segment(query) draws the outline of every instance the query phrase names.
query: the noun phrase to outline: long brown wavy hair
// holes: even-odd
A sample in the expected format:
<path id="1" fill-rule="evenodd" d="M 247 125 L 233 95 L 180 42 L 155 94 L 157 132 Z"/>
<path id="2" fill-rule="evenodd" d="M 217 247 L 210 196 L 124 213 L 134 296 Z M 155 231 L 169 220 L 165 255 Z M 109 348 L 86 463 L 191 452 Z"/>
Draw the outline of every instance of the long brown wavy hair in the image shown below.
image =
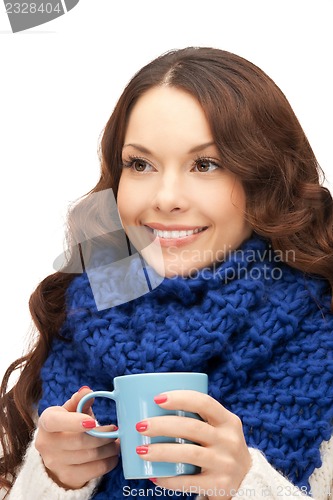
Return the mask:
<path id="1" fill-rule="evenodd" d="M 122 148 L 130 112 L 139 98 L 153 86 L 167 85 L 182 89 L 196 98 L 204 110 L 224 166 L 237 175 L 243 184 L 247 200 L 247 217 L 255 232 L 269 239 L 274 249 L 286 256 L 292 251 L 293 259 L 287 263 L 300 270 L 324 277 L 332 291 L 333 283 L 333 203 L 329 190 L 322 186 L 323 175 L 303 130 L 285 96 L 272 80 L 259 68 L 241 57 L 219 49 L 191 47 L 163 54 L 140 70 L 127 85 L 105 127 L 100 146 L 101 174 L 98 183 L 86 197 L 79 202 L 80 213 L 84 215 L 78 225 L 77 218 L 69 218 L 69 238 L 72 249 L 78 249 L 77 243 L 83 239 L 89 224 L 101 223 L 101 207 L 94 202 L 91 194 L 111 187 L 116 197 L 122 167 Z M 53 338 L 58 335 L 65 316 L 65 292 L 74 275 L 69 268 L 52 274 L 40 283 L 30 298 L 29 306 L 38 334 L 34 346 L 27 355 L 16 361 L 8 369 L 2 382 L 0 418 L 3 455 L 0 466 L 1 474 L 0 487 L 10 489 L 34 428 L 33 413 L 41 394 L 40 370 L 48 354 Z M 22 370 L 17 383 L 8 391 L 8 378 L 18 367 Z"/>

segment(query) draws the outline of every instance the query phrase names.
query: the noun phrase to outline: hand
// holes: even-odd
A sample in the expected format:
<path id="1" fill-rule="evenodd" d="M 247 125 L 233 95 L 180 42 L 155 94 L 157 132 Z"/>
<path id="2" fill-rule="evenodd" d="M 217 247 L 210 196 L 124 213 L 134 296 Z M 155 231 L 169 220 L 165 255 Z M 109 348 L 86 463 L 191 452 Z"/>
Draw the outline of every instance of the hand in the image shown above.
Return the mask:
<path id="1" fill-rule="evenodd" d="M 87 413 L 77 413 L 76 409 L 81 397 L 90 392 L 90 388 L 83 388 L 72 396 L 62 407 L 56 406 L 47 408 L 40 416 L 38 424 L 38 431 L 35 445 L 42 458 L 43 462 L 50 477 L 60 486 L 67 489 L 78 489 L 82 487 L 89 481 L 94 478 L 100 477 L 117 466 L 119 451 L 119 441 L 107 438 L 95 438 L 85 433 L 86 429 L 93 428 L 96 424 L 90 405 L 84 409 Z M 99 428 L 110 431 L 115 430 L 115 426 L 107 426 Z M 86 404 L 91 405 L 93 400 Z"/>
<path id="2" fill-rule="evenodd" d="M 146 424 L 148 428 L 139 433 L 149 437 L 160 436 L 166 436 L 187 439 L 199 444 L 159 443 L 141 447 L 137 451 L 142 459 L 148 461 L 158 461 L 188 463 L 201 467 L 201 473 L 196 475 L 187 475 L 154 479 L 155 484 L 162 488 L 185 491 L 197 494 L 205 495 L 210 499 L 222 498 L 226 499 L 235 495 L 244 477 L 251 466 L 251 458 L 244 436 L 240 419 L 215 400 L 209 396 L 195 391 L 168 391 L 154 400 L 157 402 L 161 396 L 166 396 L 166 401 L 157 403 L 164 409 L 171 410 L 180 410 L 198 413 L 204 421 L 186 417 L 174 416 L 164 416 L 150 418 L 139 424 L 136 429 L 144 428 Z"/>

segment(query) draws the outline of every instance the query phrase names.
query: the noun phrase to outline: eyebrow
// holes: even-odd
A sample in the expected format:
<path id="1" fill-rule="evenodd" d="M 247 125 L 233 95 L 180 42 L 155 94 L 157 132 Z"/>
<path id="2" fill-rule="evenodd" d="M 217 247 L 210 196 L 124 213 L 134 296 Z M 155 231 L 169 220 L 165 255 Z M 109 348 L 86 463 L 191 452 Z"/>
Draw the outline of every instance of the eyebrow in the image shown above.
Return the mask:
<path id="1" fill-rule="evenodd" d="M 130 143 L 124 145 L 123 148 L 132 147 L 140 151 L 145 154 L 150 155 L 153 153 L 143 146 L 139 144 Z M 188 150 L 188 154 L 194 153 L 202 150 L 206 148 L 211 146 L 215 146 L 215 142 L 209 142 L 196 146 L 189 151 Z"/>

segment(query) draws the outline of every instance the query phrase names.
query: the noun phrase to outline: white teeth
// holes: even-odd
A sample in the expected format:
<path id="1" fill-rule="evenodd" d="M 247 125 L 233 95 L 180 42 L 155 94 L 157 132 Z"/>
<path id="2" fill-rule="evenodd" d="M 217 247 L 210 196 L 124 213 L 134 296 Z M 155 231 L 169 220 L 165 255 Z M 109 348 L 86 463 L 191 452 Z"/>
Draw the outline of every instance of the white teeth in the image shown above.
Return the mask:
<path id="1" fill-rule="evenodd" d="M 187 230 L 175 231 L 177 230 L 169 231 L 165 231 L 154 229 L 153 230 L 154 235 L 160 238 L 169 239 L 175 239 L 187 237 L 197 233 L 203 231 L 204 228 L 197 228 L 193 230 Z"/>

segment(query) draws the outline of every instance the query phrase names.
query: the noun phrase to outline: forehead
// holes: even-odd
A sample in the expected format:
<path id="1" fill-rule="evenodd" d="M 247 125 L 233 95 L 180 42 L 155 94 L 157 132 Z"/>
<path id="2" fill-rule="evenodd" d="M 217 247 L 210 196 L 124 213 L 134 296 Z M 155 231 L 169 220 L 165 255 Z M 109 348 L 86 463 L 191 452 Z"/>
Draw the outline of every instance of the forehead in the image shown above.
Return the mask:
<path id="1" fill-rule="evenodd" d="M 164 137 L 164 141 L 178 140 L 193 144 L 198 143 L 209 142 L 213 139 L 210 128 L 204 112 L 200 104 L 192 95 L 178 88 L 167 86 L 160 86 L 151 89 L 141 96 L 131 111 L 125 137 L 125 142 L 151 141 L 160 140 Z"/>

